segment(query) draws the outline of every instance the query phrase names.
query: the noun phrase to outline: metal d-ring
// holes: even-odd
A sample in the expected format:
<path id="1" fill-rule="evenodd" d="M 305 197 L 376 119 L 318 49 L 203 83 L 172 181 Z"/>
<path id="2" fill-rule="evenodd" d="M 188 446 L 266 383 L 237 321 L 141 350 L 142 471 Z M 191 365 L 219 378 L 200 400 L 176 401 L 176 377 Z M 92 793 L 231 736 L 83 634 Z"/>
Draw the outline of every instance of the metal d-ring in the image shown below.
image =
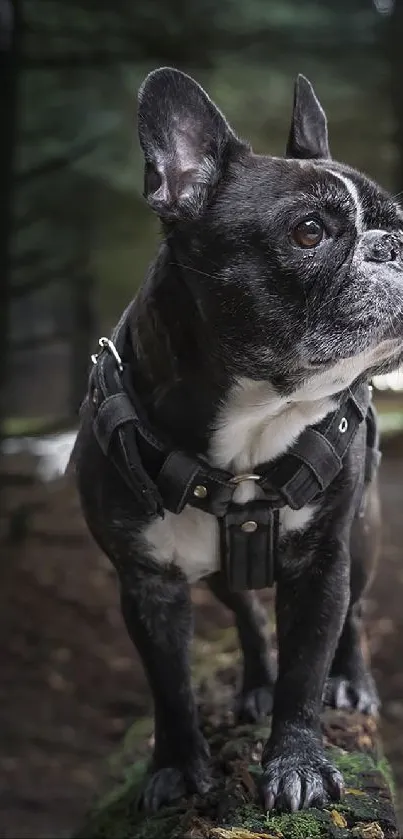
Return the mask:
<path id="1" fill-rule="evenodd" d="M 113 356 L 116 362 L 119 372 L 123 372 L 123 364 L 120 356 L 116 349 L 115 345 L 109 338 L 105 337 L 101 337 L 98 342 L 101 349 L 107 349 Z M 99 353 L 97 354 L 92 354 L 91 357 L 92 362 L 95 364 L 97 363 Z"/>
<path id="2" fill-rule="evenodd" d="M 229 481 L 230 484 L 234 484 L 236 485 L 248 480 L 259 481 L 262 476 L 252 473 L 245 473 L 233 476 Z"/>

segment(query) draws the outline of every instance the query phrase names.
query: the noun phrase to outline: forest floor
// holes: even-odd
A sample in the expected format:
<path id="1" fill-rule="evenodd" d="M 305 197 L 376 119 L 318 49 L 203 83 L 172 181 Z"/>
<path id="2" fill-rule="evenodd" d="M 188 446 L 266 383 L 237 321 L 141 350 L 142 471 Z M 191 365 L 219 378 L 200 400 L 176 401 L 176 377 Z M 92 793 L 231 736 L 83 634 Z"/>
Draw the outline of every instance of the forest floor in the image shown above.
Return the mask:
<path id="1" fill-rule="evenodd" d="M 14 489 L 7 498 L 12 507 L 37 504 L 30 521 L 20 511 L 0 566 L 1 605 L 0 614 L 0 724 L 2 748 L 0 758 L 0 836 L 4 838 L 41 839 L 69 837 L 78 827 L 107 775 L 107 759 L 132 721 L 151 712 L 150 696 L 141 666 L 126 635 L 120 616 L 115 575 L 109 563 L 98 551 L 85 531 L 74 490 L 63 481 Z M 385 750 L 395 772 L 398 804 L 403 818 L 403 524 L 402 501 L 403 446 L 388 444 L 380 471 L 384 516 L 383 556 L 367 604 L 367 624 L 374 671 L 383 702 L 382 733 Z M 213 600 L 203 585 L 194 588 L 198 656 L 209 649 L 209 639 L 232 624 L 230 615 Z M 27 467 L 16 458 L 15 471 Z"/>

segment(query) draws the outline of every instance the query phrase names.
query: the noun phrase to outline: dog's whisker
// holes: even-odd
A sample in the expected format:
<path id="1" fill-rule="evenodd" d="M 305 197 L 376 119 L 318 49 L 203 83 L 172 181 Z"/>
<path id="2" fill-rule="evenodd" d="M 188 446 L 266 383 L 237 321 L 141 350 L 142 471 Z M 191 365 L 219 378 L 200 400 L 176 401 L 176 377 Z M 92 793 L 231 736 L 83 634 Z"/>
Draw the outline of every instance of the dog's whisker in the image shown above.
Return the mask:
<path id="1" fill-rule="evenodd" d="M 193 266 L 183 264 L 185 263 L 174 262 L 170 261 L 170 265 L 178 267 L 185 270 L 190 271 L 213 280 L 219 280 L 218 276 L 196 268 Z"/>

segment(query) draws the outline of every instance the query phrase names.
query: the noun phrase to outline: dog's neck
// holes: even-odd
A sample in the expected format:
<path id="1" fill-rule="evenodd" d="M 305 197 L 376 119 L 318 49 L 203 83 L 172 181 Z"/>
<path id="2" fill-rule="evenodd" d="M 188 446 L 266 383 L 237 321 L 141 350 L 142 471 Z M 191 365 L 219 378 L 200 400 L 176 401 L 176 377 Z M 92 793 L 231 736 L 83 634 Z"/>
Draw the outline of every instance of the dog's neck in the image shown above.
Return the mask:
<path id="1" fill-rule="evenodd" d="M 209 312 L 204 311 L 204 303 L 190 288 L 183 270 L 179 269 L 171 252 L 164 243 L 135 301 L 129 322 L 135 359 L 134 382 L 151 422 L 171 439 L 173 445 L 196 452 L 207 453 L 210 430 L 220 404 L 228 390 L 231 381 L 218 344 L 219 335 Z"/>
<path id="2" fill-rule="evenodd" d="M 240 379 L 229 391 L 224 404 L 218 413 L 211 440 L 209 454 L 215 464 L 224 468 L 230 468 L 237 473 L 251 470 L 256 465 L 272 460 L 286 451 L 306 427 L 317 423 L 336 407 L 337 401 L 334 397 L 326 396 L 311 400 L 302 398 L 295 400 L 280 396 L 269 382 L 258 382 L 247 379 Z"/>
<path id="3" fill-rule="evenodd" d="M 281 395 L 270 381 L 258 381 L 234 375 L 225 365 L 218 341 L 218 332 L 203 309 L 203 303 L 193 296 L 183 276 L 172 263 L 168 250 L 163 246 L 136 300 L 130 324 L 136 361 L 135 381 L 137 389 L 153 425 L 169 436 L 173 445 L 207 457 L 215 465 L 238 472 L 248 471 L 255 465 L 268 461 L 285 452 L 307 426 L 318 422 L 337 406 L 337 397 L 320 389 L 316 392 L 303 387 L 288 397 Z"/>

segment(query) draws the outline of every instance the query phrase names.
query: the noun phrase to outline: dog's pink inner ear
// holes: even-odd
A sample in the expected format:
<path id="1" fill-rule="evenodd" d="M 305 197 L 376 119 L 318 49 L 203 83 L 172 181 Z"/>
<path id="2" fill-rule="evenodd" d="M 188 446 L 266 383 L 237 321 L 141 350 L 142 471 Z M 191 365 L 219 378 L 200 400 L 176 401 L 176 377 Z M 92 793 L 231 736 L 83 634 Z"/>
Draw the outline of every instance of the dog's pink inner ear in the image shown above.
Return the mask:
<path id="1" fill-rule="evenodd" d="M 328 142 L 327 120 L 326 115 L 309 81 L 304 76 L 300 75 L 296 79 L 294 94 L 294 102 L 291 125 L 286 151 L 286 156 L 290 158 L 307 159 L 331 159 Z"/>
<path id="2" fill-rule="evenodd" d="M 223 170 L 230 145 L 241 145 L 220 111 L 196 82 L 184 73 L 168 68 L 162 68 L 151 73 L 144 82 L 139 94 L 138 125 L 140 142 L 145 158 L 145 173 L 144 194 L 153 209 L 164 219 L 172 219 L 195 216 L 202 210 L 210 190 L 218 180 Z"/>

